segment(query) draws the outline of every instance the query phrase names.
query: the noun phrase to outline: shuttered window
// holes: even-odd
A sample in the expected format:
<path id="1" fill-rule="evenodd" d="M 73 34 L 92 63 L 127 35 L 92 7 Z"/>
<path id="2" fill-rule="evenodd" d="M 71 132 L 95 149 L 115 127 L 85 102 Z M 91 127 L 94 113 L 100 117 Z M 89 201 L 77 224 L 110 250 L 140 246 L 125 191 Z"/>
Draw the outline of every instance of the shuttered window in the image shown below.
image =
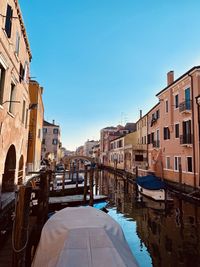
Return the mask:
<path id="1" fill-rule="evenodd" d="M 11 36 L 12 23 L 12 19 L 13 11 L 10 5 L 7 5 L 7 10 L 5 24 L 5 30 L 8 38 L 12 37 Z"/>
<path id="2" fill-rule="evenodd" d="M 170 139 L 170 132 L 168 127 L 164 127 L 164 140 Z"/>

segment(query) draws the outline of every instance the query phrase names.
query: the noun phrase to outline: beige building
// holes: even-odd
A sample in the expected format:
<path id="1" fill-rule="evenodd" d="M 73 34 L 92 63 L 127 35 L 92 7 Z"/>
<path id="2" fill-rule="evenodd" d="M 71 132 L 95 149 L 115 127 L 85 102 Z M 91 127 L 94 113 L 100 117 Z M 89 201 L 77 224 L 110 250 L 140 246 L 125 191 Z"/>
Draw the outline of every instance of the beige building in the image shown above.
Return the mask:
<path id="1" fill-rule="evenodd" d="M 31 80 L 29 85 L 30 105 L 31 110 L 30 111 L 29 129 L 28 144 L 27 165 L 27 172 L 32 171 L 37 171 L 40 169 L 41 155 L 42 140 L 43 136 L 43 131 L 44 109 L 42 97 L 43 91 L 43 87 L 41 87 L 37 81 L 35 81 Z"/>
<path id="2" fill-rule="evenodd" d="M 2 0 L 0 4 L 0 32 L 0 209 L 5 205 L 8 192 L 14 192 L 14 189 L 18 182 L 21 183 L 24 178 L 25 172 L 25 166 L 27 155 L 28 134 L 29 114 L 29 106 L 30 102 L 29 97 L 29 66 L 31 59 L 31 54 L 27 36 L 18 1 L 14 0 Z"/>
<path id="3" fill-rule="evenodd" d="M 55 124 L 55 123 L 54 119 L 52 123 L 50 123 L 44 120 L 43 125 L 43 132 L 42 151 L 42 159 L 47 158 L 51 160 L 56 160 L 54 161 L 59 162 L 61 158 L 61 137 L 60 126 Z"/>

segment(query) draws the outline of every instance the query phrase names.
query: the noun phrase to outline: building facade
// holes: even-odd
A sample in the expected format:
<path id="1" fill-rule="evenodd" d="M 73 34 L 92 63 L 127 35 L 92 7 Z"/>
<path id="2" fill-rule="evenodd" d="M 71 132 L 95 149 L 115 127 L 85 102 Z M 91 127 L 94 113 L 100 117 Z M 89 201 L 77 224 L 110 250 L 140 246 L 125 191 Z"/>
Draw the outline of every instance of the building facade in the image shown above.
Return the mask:
<path id="1" fill-rule="evenodd" d="M 89 140 L 87 140 L 84 145 L 83 150 L 83 155 L 88 157 L 92 157 L 93 153 L 93 147 L 99 143 L 99 141 Z"/>
<path id="2" fill-rule="evenodd" d="M 159 99 L 160 119 L 155 123 L 154 130 L 154 138 L 157 138 L 153 140 L 156 146 L 156 153 L 149 153 L 149 168 L 155 170 L 155 173 L 171 181 L 189 185 L 195 187 L 200 187 L 200 181 L 199 177 L 200 173 L 200 162 L 199 147 L 200 141 L 199 132 L 199 108 L 197 99 L 200 94 L 200 66 L 195 66 L 176 80 L 174 80 L 174 74 L 172 71 L 167 74 L 168 82 L 167 87 L 160 91 L 157 95 Z"/>
<path id="3" fill-rule="evenodd" d="M 27 36 L 19 5 L 17 0 L 2 0 L 0 6 L 0 12 L 2 16 L 0 18 L 0 145 L 0 199 L 1 207 L 4 207 L 6 192 L 13 192 L 16 185 L 21 183 L 25 176 L 25 165 L 27 157 L 28 134 L 29 114 L 29 106 L 30 102 L 29 97 L 29 67 L 31 59 L 31 54 Z"/>
<path id="4" fill-rule="evenodd" d="M 44 107 L 42 97 L 43 91 L 43 87 L 41 87 L 37 81 L 35 81 L 31 80 L 29 85 L 30 105 L 30 114 L 29 127 L 28 144 L 27 165 L 27 171 L 38 171 L 40 168 L 41 156 L 41 152 L 43 136 L 43 129 L 44 111 Z"/>
<path id="5" fill-rule="evenodd" d="M 60 161 L 61 155 L 61 137 L 60 126 L 55 124 L 55 123 L 54 119 L 52 123 L 51 123 L 44 120 L 43 125 L 43 132 L 42 151 L 42 159 L 47 158 L 51 160 L 55 160 L 56 162 Z"/>

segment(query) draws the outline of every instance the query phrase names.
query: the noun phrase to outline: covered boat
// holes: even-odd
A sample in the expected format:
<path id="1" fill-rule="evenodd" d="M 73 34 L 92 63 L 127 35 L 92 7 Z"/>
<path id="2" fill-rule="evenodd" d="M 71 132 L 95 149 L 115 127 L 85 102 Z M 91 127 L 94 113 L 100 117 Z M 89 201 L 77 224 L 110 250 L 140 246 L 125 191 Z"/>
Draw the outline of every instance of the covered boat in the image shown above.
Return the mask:
<path id="1" fill-rule="evenodd" d="M 107 214 L 101 211 L 91 207 L 77 207 L 73 208 L 66 208 L 58 212 L 49 219 L 44 226 L 41 234 L 41 238 L 31 267 L 55 267 L 106 267 L 134 267 L 138 265 L 126 241 L 121 227 Z"/>
<path id="2" fill-rule="evenodd" d="M 146 175 L 148 176 L 138 177 L 136 178 L 136 182 L 138 186 L 138 189 L 139 193 L 140 193 L 155 200 L 164 201 L 165 199 L 165 191 L 166 185 L 164 181 L 157 177 L 152 175 Z"/>

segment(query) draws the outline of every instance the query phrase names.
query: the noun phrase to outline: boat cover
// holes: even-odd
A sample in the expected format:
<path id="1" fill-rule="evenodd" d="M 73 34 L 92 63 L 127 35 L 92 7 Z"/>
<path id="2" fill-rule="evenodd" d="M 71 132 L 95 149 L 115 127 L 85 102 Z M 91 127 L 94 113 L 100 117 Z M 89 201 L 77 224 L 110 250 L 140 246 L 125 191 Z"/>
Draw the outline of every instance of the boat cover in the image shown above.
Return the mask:
<path id="1" fill-rule="evenodd" d="M 161 179 L 157 177 L 152 175 L 146 175 L 148 176 L 138 177 L 136 179 L 136 183 L 140 186 L 146 189 L 153 190 L 165 189 L 166 185 L 165 182 L 160 180 Z"/>
<path id="2" fill-rule="evenodd" d="M 59 211 L 48 220 L 44 226 L 41 234 L 41 238 L 32 264 L 32 267 L 94 267 L 134 267 L 138 265 L 126 241 L 121 227 L 107 214 L 101 211 L 91 207 L 77 207 L 73 208 L 69 207 Z"/>

